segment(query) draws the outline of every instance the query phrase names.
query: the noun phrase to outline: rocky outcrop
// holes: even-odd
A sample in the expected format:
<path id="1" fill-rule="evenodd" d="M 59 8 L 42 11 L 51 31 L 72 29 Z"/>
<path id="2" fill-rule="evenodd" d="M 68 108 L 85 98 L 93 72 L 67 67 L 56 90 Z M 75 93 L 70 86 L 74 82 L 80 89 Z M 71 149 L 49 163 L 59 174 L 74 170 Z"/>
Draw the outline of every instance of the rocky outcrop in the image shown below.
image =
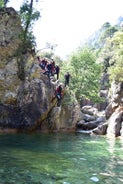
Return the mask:
<path id="1" fill-rule="evenodd" d="M 119 136 L 123 136 L 122 134 L 122 130 L 123 114 L 123 82 L 119 82 L 113 81 L 111 87 L 110 102 L 106 109 L 106 116 L 108 124 L 107 133 L 107 135 L 111 136 L 115 136 L 115 137 Z"/>
<path id="2" fill-rule="evenodd" d="M 12 8 L 1 8 L 0 11 L 0 43 L 0 59 L 5 61 L 6 58 L 13 56 L 13 55 L 19 46 L 21 42 L 21 40 L 19 38 L 20 35 L 22 30 L 21 24 L 19 16 L 18 16 L 16 11 Z"/>
<path id="3" fill-rule="evenodd" d="M 82 112 L 86 113 L 86 116 L 84 115 L 82 120 L 81 121 L 77 123 L 77 127 L 85 131 L 85 130 L 90 132 L 88 133 L 92 133 L 100 135 L 105 135 L 113 137 L 123 136 L 123 82 L 115 81 L 112 82 L 111 85 L 110 89 L 108 89 L 109 84 L 108 86 L 109 77 L 107 73 L 107 68 L 106 71 L 103 73 L 101 83 L 101 87 L 100 96 L 104 98 L 104 102 L 101 104 L 100 105 L 100 109 L 98 106 L 98 109 L 103 110 L 105 110 L 105 116 L 104 114 L 105 120 L 101 122 L 98 124 L 98 122 L 94 115 L 91 114 L 93 113 L 88 112 L 88 109 L 86 108 L 85 107 L 86 111 L 85 110 Z"/>
<path id="4" fill-rule="evenodd" d="M 17 94 L 17 89 L 20 84 L 20 80 L 19 80 L 17 75 L 18 69 L 17 62 L 17 58 L 14 57 L 16 50 L 18 49 L 21 42 L 20 38 L 19 37 L 21 33 L 22 28 L 20 22 L 20 20 L 16 12 L 13 8 L 1 8 L 0 11 L 0 23 L 1 27 L 0 32 L 0 101 L 3 103 L 7 103 L 5 102 L 12 100 L 14 104 L 15 103 Z"/>
<path id="5" fill-rule="evenodd" d="M 105 120 L 105 116 L 104 111 L 100 113 L 99 114 L 98 109 L 91 106 L 83 106 L 81 110 L 82 114 L 81 116 L 81 120 L 77 122 L 76 126 L 77 130 L 77 131 L 81 131 L 82 133 L 82 129 L 84 131 L 90 131 L 90 133 L 93 132 L 97 133 L 97 128 L 98 128 L 102 126 L 104 124 Z M 102 135 L 102 134 L 104 135 L 105 133 L 101 131 L 102 129 L 100 128 L 100 133 L 98 130 L 98 134 Z"/>
<path id="6" fill-rule="evenodd" d="M 24 63 L 25 70 L 25 74 L 23 80 L 20 80 L 18 73 L 19 72 L 18 59 L 20 65 L 22 60 L 18 57 L 16 52 L 20 45 L 21 41 L 19 37 L 21 33 L 22 28 L 21 27 L 20 20 L 17 14 L 13 8 L 4 8 L 0 10 L 1 23 L 0 36 L 0 92 L 0 129 L 13 129 L 19 131 L 30 131 L 34 130 L 45 131 L 75 131 L 76 127 L 76 123 L 80 118 L 80 111 L 78 103 L 71 103 L 67 106 L 65 96 L 62 102 L 62 106 L 58 107 L 56 98 L 54 98 L 54 90 L 59 81 L 53 80 L 49 81 L 48 77 L 40 72 L 40 68 L 34 55 L 32 56 L 28 51 L 24 53 L 19 53 L 19 56 L 22 56 Z"/>
<path id="7" fill-rule="evenodd" d="M 109 104 L 106 109 L 105 112 L 106 122 L 103 124 L 99 126 L 95 129 L 94 128 L 93 133 L 98 134 L 104 135 L 105 133 L 107 136 L 114 137 L 123 136 L 123 82 L 119 82 L 113 81 L 111 85 L 110 93 L 109 97 Z"/>
<path id="8" fill-rule="evenodd" d="M 122 131 L 122 127 L 123 117 L 123 107 L 119 108 L 117 108 L 115 112 L 112 114 L 108 120 L 109 125 L 108 126 L 107 131 L 107 135 L 113 136 L 117 137 L 121 135 Z"/>
<path id="9" fill-rule="evenodd" d="M 30 129 L 28 130 L 36 129 L 39 123 L 40 123 L 45 119 L 47 118 L 49 111 L 53 108 L 54 104 L 55 103 L 51 103 L 52 99 L 53 91 L 53 87 L 50 88 L 48 79 L 44 82 L 40 79 L 32 79 L 31 81 L 27 80 L 21 83 L 18 87 L 16 97 L 13 97 L 16 99 L 16 103 L 13 104 L 14 99 L 13 98 L 11 95 L 11 100 L 8 101 L 0 106 L 1 109 L 0 114 L 0 122 L 1 128 L 4 124 L 4 127 L 18 128 L 21 129 Z"/>

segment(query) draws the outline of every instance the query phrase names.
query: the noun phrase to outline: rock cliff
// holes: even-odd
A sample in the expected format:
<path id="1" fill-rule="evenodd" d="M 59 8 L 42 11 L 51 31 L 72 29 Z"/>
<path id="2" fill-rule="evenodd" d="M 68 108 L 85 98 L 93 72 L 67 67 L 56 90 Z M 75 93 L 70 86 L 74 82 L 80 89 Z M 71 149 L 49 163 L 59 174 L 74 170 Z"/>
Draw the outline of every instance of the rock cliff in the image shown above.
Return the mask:
<path id="1" fill-rule="evenodd" d="M 107 133 L 108 135 L 117 137 L 118 136 L 123 136 L 123 82 L 119 82 L 113 81 L 111 87 L 110 102 L 106 109 L 106 115 L 108 124 Z"/>
<path id="2" fill-rule="evenodd" d="M 0 32 L 0 130 L 28 131 L 36 130 L 41 131 L 74 131 L 78 128 L 92 132 L 96 134 L 104 135 L 105 134 L 117 137 L 118 136 L 123 136 L 123 124 L 122 126 L 123 118 L 123 83 L 114 81 L 111 86 L 109 93 L 107 87 L 107 75 L 104 73 L 102 82 L 103 86 L 101 90 L 101 96 L 105 97 L 106 101 L 102 104 L 101 109 L 105 110 L 105 115 L 95 115 L 92 107 L 83 107 L 81 110 L 77 101 L 73 103 L 70 99 L 74 95 L 70 93 L 69 89 L 64 89 L 65 95 L 62 101 L 62 105 L 58 108 L 56 99 L 52 97 L 54 97 L 54 90 L 59 81 L 56 81 L 55 78 L 49 84 L 49 79 L 45 75 L 41 73 L 39 65 L 38 65 L 36 56 L 30 52 L 30 49 L 28 49 L 24 52 L 20 50 L 19 57 L 17 54 L 18 49 L 22 46 L 22 42 L 20 38 L 22 31 L 21 22 L 19 17 L 16 11 L 12 8 L 2 8 L 0 11 L 0 23 L 1 27 Z M 21 64 L 22 60 L 24 62 L 21 69 Z"/>
<path id="3" fill-rule="evenodd" d="M 54 89 L 57 83 L 52 81 L 50 85 L 48 78 L 43 74 L 41 72 L 37 62 L 36 57 L 29 52 L 30 51 L 20 53 L 18 58 L 16 52 L 22 44 L 20 36 L 22 29 L 20 19 L 17 13 L 13 8 L 4 8 L 0 10 L 0 22 L 1 26 L 0 33 L 0 129 L 5 130 L 10 130 L 12 129 L 18 131 L 30 131 L 34 130 L 45 131 L 75 131 L 76 123 L 80 117 L 79 113 L 80 111 L 78 104 L 69 103 L 69 106 L 64 103 L 65 99 L 64 98 L 61 107 L 57 107 L 56 103 L 56 99 L 53 100 L 54 93 Z M 25 74 L 23 80 L 21 78 L 19 74 L 19 65 L 17 64 L 21 62 L 19 57 L 23 57 L 25 70 Z"/>

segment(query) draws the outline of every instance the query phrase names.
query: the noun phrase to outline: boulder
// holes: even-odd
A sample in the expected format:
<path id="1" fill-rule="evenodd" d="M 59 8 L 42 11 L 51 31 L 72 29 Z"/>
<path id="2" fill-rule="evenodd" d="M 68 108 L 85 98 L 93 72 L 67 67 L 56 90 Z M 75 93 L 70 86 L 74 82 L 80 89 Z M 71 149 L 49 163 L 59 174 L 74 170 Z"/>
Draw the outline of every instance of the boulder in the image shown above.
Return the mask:
<path id="1" fill-rule="evenodd" d="M 107 135 L 110 136 L 116 137 L 121 135 L 121 131 L 123 118 L 123 106 L 122 108 L 118 108 L 111 116 L 108 120 L 108 122 Z"/>

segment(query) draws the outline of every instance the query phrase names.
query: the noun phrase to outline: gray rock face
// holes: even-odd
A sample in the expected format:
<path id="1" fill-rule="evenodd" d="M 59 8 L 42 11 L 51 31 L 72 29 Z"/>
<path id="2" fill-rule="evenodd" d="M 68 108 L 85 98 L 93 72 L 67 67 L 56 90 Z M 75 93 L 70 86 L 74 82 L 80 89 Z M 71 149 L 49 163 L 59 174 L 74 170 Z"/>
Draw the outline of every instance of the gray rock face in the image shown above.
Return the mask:
<path id="1" fill-rule="evenodd" d="M 4 8 L 0 10 L 0 23 L 1 27 L 0 32 L 0 128 L 7 128 L 16 129 L 20 131 L 27 130 L 53 131 L 75 131 L 76 126 L 76 122 L 80 119 L 80 110 L 78 104 L 62 105 L 61 107 L 57 107 L 57 101 L 54 97 L 54 89 L 57 84 L 55 80 L 52 81 L 50 85 L 47 77 L 41 73 L 40 68 L 37 63 L 36 58 L 31 55 L 28 51 L 26 53 L 22 53 L 25 65 L 25 73 L 26 71 L 25 80 L 21 81 L 18 77 L 18 59 L 15 54 L 17 50 L 21 43 L 21 40 L 19 39 L 22 29 L 19 17 L 16 12 L 13 8 Z M 19 61 L 21 62 L 21 58 Z M 64 104 L 64 98 L 63 101 Z"/>
<path id="2" fill-rule="evenodd" d="M 120 133 L 122 127 L 123 115 L 123 108 L 120 108 L 116 110 L 111 116 L 108 121 L 107 135 L 112 136 L 113 136 L 117 137 L 121 135 L 121 131 Z"/>
<path id="3" fill-rule="evenodd" d="M 112 94 L 111 92 L 110 102 L 107 108 L 106 109 L 106 116 L 108 124 L 107 133 L 107 135 L 117 137 L 117 136 L 121 136 L 122 134 L 122 129 L 123 113 L 123 84 L 122 82 L 118 82 L 114 81 L 111 86 L 111 90 Z"/>
<path id="4" fill-rule="evenodd" d="M 0 59 L 4 58 L 4 59 L 13 55 L 16 50 L 21 42 L 19 38 L 19 37 L 21 33 L 22 29 L 20 21 L 20 19 L 17 14 L 15 10 L 12 8 L 4 8 L 0 9 L 0 41 Z"/>
<path id="5" fill-rule="evenodd" d="M 93 133 L 97 134 L 101 134 L 102 131 L 102 134 L 107 134 L 107 136 L 114 137 L 123 136 L 123 83 L 121 82 L 119 82 L 113 81 L 111 85 L 110 94 L 109 104 L 106 109 L 105 111 L 106 119 L 106 123 L 105 123 L 102 125 L 101 125 L 94 130 Z"/>
<path id="6" fill-rule="evenodd" d="M 10 93 L 13 94 L 17 95 L 17 89 L 20 84 L 20 80 L 18 78 L 17 73 L 18 69 L 17 62 L 17 58 L 14 57 L 14 55 L 19 46 L 21 42 L 20 38 L 19 37 L 21 33 L 22 28 L 20 22 L 20 20 L 16 12 L 13 8 L 1 8 L 0 11 L 0 101 L 4 103 L 13 99 L 15 102 L 15 98 L 11 98 Z"/>
<path id="7" fill-rule="evenodd" d="M 43 81 L 40 79 L 34 79 L 30 81 L 28 81 L 28 80 L 21 84 L 19 89 L 18 92 L 18 97 L 17 99 L 19 107 L 20 107 L 25 114 L 26 120 L 27 118 L 29 122 L 33 122 L 32 123 L 35 128 L 38 126 L 38 122 L 41 126 L 42 121 L 46 119 L 47 119 L 49 113 L 53 107 L 54 107 L 55 103 L 52 99 L 54 92 L 53 84 L 52 86 L 49 86 L 49 83 L 48 78 L 44 81 Z"/>
<path id="8" fill-rule="evenodd" d="M 98 109 L 95 108 L 91 106 L 83 106 L 81 110 L 82 110 L 83 116 L 81 120 L 77 122 L 76 127 L 77 127 L 77 131 L 78 130 L 90 131 L 90 132 L 101 126 L 105 121 L 105 116 L 103 112 L 100 114 L 99 115 Z M 102 129 L 100 128 L 100 133 L 98 130 L 99 134 L 103 134 L 105 133 L 101 132 Z"/>

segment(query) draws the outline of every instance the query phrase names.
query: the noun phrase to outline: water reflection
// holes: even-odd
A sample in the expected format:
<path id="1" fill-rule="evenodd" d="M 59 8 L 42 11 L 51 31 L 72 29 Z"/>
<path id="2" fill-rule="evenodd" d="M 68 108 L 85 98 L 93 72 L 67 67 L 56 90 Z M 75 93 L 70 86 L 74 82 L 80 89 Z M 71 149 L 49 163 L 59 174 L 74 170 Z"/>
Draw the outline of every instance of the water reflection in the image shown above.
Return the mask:
<path id="1" fill-rule="evenodd" d="M 123 180 L 123 175 L 122 177 L 123 169 L 123 156 L 120 156 L 122 155 L 118 153 L 122 153 L 119 151 L 121 150 L 123 146 L 123 142 L 122 142 L 119 140 L 113 137 L 108 137 L 106 140 L 107 145 L 107 149 L 109 153 L 109 159 L 106 164 L 105 167 L 105 172 L 103 172 L 99 173 L 103 176 L 108 177 L 112 177 L 110 178 L 110 182 L 111 182 L 115 184 L 117 182 L 122 182 Z M 105 177 L 105 182 L 108 183 L 107 179 Z"/>
<path id="2" fill-rule="evenodd" d="M 112 137 L 108 137 L 106 140 L 108 144 L 108 145 L 107 149 L 112 156 L 114 155 L 115 143 L 116 139 L 114 137 L 110 138 Z"/>

